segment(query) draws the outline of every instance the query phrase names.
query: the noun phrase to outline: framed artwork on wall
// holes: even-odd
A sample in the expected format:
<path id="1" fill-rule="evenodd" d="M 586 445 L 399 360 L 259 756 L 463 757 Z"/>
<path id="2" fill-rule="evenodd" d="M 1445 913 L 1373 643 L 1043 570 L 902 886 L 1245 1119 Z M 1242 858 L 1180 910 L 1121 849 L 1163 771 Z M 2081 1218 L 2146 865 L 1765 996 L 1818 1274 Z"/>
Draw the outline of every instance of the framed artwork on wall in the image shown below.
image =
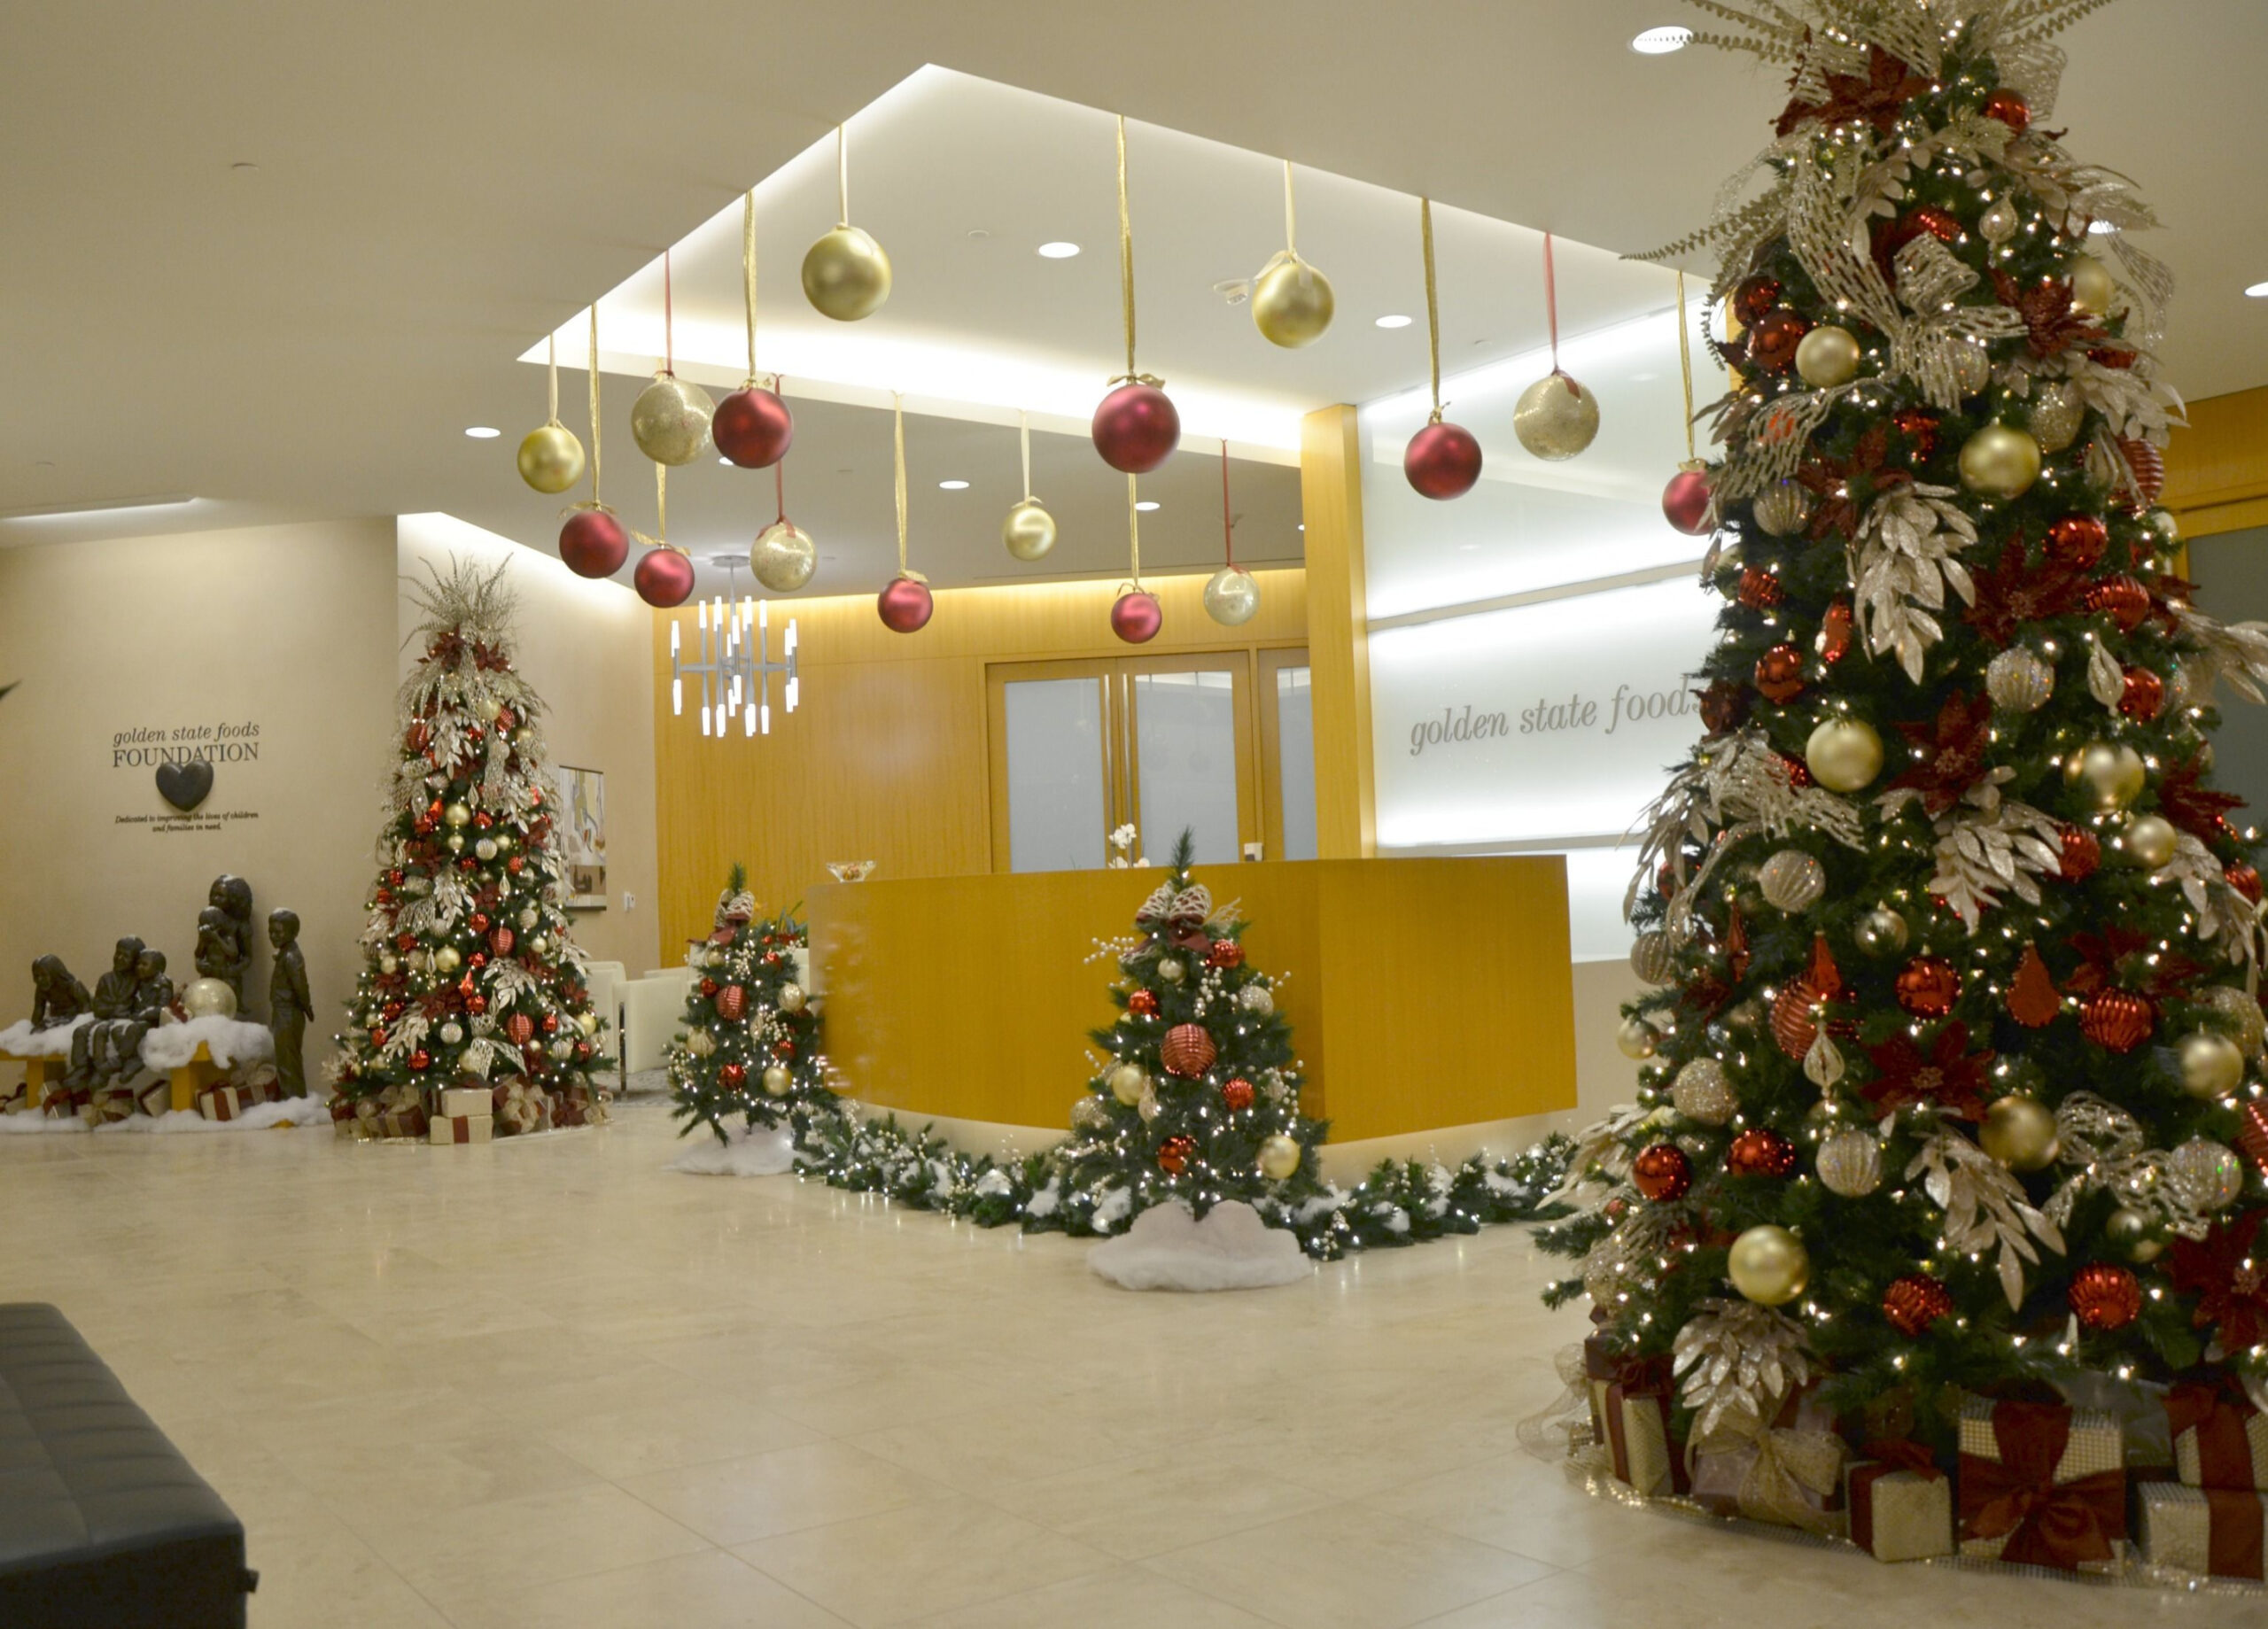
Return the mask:
<path id="1" fill-rule="evenodd" d="M 563 765 L 555 766 L 560 848 L 570 892 L 566 905 L 571 909 L 605 909 L 607 903 L 604 777 L 602 771 Z"/>

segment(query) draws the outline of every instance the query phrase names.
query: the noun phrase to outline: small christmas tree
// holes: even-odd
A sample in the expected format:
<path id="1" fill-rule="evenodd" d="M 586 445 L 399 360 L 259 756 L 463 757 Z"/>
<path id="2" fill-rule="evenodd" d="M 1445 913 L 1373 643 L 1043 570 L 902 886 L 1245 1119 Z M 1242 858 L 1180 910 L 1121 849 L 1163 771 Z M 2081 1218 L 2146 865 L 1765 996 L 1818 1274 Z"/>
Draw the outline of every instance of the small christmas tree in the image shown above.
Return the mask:
<path id="1" fill-rule="evenodd" d="M 832 1115 L 837 1100 L 827 1086 L 819 1013 L 798 982 L 792 950 L 806 942 L 805 927 L 789 914 L 758 921 L 743 865 L 735 863 L 718 904 L 710 941 L 690 958 L 700 974 L 687 996 L 684 1034 L 668 1050 L 667 1067 L 684 1135 L 706 1125 L 720 1141 L 730 1141 L 726 1122 L 737 1119 L 746 1129 L 788 1128 L 802 1142 L 815 1115 Z"/>
<path id="2" fill-rule="evenodd" d="M 1231 905 L 1215 909 L 1207 888 L 1191 880 L 1192 839 L 1185 831 L 1177 844 L 1169 873 L 1136 914 L 1137 936 L 1109 944 L 1125 980 L 1110 992 L 1121 1015 L 1110 1028 L 1091 1032 L 1106 1056 L 1074 1111 L 1071 1137 L 1045 1155 L 1027 1213 L 1029 1224 L 1081 1233 L 1108 1233 L 1151 1206 L 1180 1199 L 1200 1217 L 1223 1199 L 1247 1201 L 1274 1224 L 1292 1227 L 1309 1203 L 1324 1197 L 1314 1158 L 1328 1128 L 1299 1113 L 1300 1076 L 1287 1023 L 1277 1012 L 1270 977 L 1247 964 L 1240 940 L 1246 926 Z"/>
<path id="3" fill-rule="evenodd" d="M 509 624 L 514 607 L 501 565 L 487 571 L 457 561 L 417 592 L 426 651 L 398 694 L 400 746 L 362 942 L 366 955 L 333 1067 L 334 1117 L 361 1136 L 420 1136 L 443 1088 L 471 1086 L 490 1090 L 500 1134 L 602 1121 L 606 1110 L 591 1067 L 602 1023 L 590 1009 L 582 955 L 569 937 L 564 868 L 554 842 L 538 697 L 511 663 Z"/>

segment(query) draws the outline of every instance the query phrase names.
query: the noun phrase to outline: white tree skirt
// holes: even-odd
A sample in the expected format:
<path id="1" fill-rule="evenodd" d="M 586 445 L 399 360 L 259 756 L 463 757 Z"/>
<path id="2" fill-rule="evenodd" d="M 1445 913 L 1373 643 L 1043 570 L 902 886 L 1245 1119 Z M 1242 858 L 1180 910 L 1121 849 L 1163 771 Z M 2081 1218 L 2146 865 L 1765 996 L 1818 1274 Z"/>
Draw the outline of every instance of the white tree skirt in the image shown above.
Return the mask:
<path id="1" fill-rule="evenodd" d="M 794 1168 L 794 1146 L 792 1130 L 786 1124 L 776 1128 L 743 1129 L 734 1132 L 729 1142 L 721 1143 L 705 1131 L 693 1132 L 688 1145 L 668 1168 L 687 1174 L 745 1176 L 769 1176 L 787 1174 Z"/>
<path id="2" fill-rule="evenodd" d="M 1180 1202 L 1155 1206 L 1138 1216 L 1126 1234 L 1092 1247 L 1086 1260 L 1094 1272 L 1123 1288 L 1200 1292 L 1267 1287 L 1294 1283 L 1310 1276 L 1315 1269 L 1291 1231 L 1268 1227 L 1251 1206 L 1238 1200 L 1215 1205 L 1201 1222 Z"/>

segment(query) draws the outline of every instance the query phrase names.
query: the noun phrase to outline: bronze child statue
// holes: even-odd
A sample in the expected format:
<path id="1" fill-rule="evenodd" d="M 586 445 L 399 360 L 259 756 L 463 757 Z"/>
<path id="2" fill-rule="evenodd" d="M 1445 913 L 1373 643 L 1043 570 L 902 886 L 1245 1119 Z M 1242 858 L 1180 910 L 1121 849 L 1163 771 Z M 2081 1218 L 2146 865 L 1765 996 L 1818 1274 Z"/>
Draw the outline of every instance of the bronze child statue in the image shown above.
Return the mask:
<path id="1" fill-rule="evenodd" d="M 279 1089 L 289 1097 L 307 1096 L 303 1046 L 304 1030 L 313 1012 L 303 951 L 297 942 L 301 923 L 294 911 L 279 908 L 269 914 L 268 932 L 275 952 L 270 987 L 271 1012 L 269 1025 L 274 1039 L 274 1060 Z"/>
<path id="2" fill-rule="evenodd" d="M 90 997 L 87 989 L 69 971 L 59 957 L 50 954 L 40 957 L 33 965 L 34 1001 L 30 1022 L 35 1032 L 61 1027 L 89 1012 Z"/>
<path id="3" fill-rule="evenodd" d="M 136 959 L 136 981 L 128 1014 L 120 1020 L 99 1027 L 105 1032 L 101 1041 L 106 1066 L 102 1071 L 113 1083 L 128 1082 L 141 1068 L 140 1048 L 150 1029 L 161 1023 L 163 1012 L 175 1000 L 174 982 L 167 974 L 167 958 L 159 950 L 144 947 Z"/>
<path id="4" fill-rule="evenodd" d="M 245 998 L 245 982 L 252 959 L 254 946 L 252 917 L 253 896 L 250 883 L 226 873 L 214 880 L 209 893 L 207 912 L 217 911 L 221 919 L 214 926 L 211 955 L 207 955 L 206 913 L 200 913 L 198 969 L 201 976 L 214 978 L 229 984 L 236 997 L 238 1016 L 250 1015 Z"/>
<path id="5" fill-rule="evenodd" d="M 139 979 L 138 964 L 144 945 L 136 936 L 120 937 L 114 948 L 113 968 L 99 978 L 88 1008 L 96 1020 L 74 1034 L 70 1065 L 63 1082 L 73 1092 L 83 1092 L 93 1086 L 97 1063 L 97 1043 L 113 1022 L 130 1019 Z"/>

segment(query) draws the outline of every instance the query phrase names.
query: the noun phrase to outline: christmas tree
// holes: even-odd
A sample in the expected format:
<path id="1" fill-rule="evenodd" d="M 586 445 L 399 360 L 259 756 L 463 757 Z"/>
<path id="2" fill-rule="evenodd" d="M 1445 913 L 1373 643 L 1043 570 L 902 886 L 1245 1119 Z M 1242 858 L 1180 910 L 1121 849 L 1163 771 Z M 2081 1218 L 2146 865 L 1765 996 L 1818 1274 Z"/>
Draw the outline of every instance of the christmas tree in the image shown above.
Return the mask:
<path id="1" fill-rule="evenodd" d="M 1240 939 L 1246 928 L 1233 904 L 1216 909 L 1208 889 L 1189 876 L 1194 845 L 1185 831 L 1176 846 L 1169 872 L 1136 914 L 1136 935 L 1105 944 L 1124 977 L 1110 992 L 1120 1016 L 1108 1028 L 1091 1031 L 1100 1066 L 1073 1113 L 1071 1136 L 1046 1154 L 1026 1212 L 1029 1224 L 1082 1233 L 1109 1233 L 1153 1205 L 1179 1199 L 1200 1217 L 1221 1200 L 1245 1200 L 1276 1225 L 1294 1226 L 1303 1206 L 1324 1195 L 1314 1158 L 1328 1128 L 1299 1113 L 1300 1076 L 1287 1023 L 1276 1010 L 1270 978 L 1247 963 Z"/>
<path id="2" fill-rule="evenodd" d="M 417 590 L 425 651 L 397 696 L 401 738 L 362 941 L 366 958 L 336 1044 L 334 1117 L 361 1135 L 420 1136 L 443 1088 L 477 1087 L 490 1092 L 500 1134 L 580 1124 L 606 1118 L 592 1066 L 602 1023 L 590 1009 L 581 954 L 569 936 L 564 866 L 555 844 L 538 697 L 512 665 L 509 626 L 514 608 L 501 564 L 488 571 L 454 561 Z"/>
<path id="3" fill-rule="evenodd" d="M 745 1130 L 786 1129 L 800 1141 L 815 1115 L 832 1115 L 837 1099 L 826 1083 L 827 1066 L 819 1047 L 819 1015 L 797 981 L 792 950 L 806 943 L 805 927 L 790 914 L 758 921 L 742 865 L 735 864 L 719 899 L 710 939 L 691 958 L 700 974 L 687 997 L 684 1036 L 669 1047 L 667 1068 L 685 1133 L 706 1125 L 721 1143 L 730 1141 L 726 1121 L 737 1120 Z"/>
<path id="4" fill-rule="evenodd" d="M 1774 1413 L 1778 1390 L 1809 1370 L 1847 1419 L 1896 1417 L 1948 1465 L 1963 1391 L 1992 1399 L 2138 1380 L 2239 1381 L 2268 1402 L 2268 1292 L 2249 1251 L 2261 1222 L 2268 1133 L 2260 1082 L 2259 874 L 2210 772 L 2217 679 L 2259 700 L 2268 627 L 2223 625 L 2196 610 L 2158 494 L 2174 400 L 2155 362 L 2171 279 L 2131 238 L 2153 221 L 2124 178 L 2077 160 L 2049 129 L 2062 57 L 2050 38 L 2102 0 L 1705 0 L 1727 31 L 1700 36 L 1791 70 L 1791 97 L 1743 198 L 1664 257 L 1717 248 L 1730 392 L 1713 410 L 1720 458 L 1705 471 L 1715 536 L 1704 577 L 1727 601 L 1701 679 L 1705 737 L 1651 813 L 1634 903 L 1635 971 L 1655 989 L 1626 1011 L 1621 1043 L 1642 1064 L 1638 1105 L 1591 1131 L 1574 1156 L 1581 1214 L 1546 1236 L 1582 1268 L 1553 1299 L 1588 1290 L 1608 1344 L 1627 1360 L 1676 1354 L 1682 1423 Z"/>

